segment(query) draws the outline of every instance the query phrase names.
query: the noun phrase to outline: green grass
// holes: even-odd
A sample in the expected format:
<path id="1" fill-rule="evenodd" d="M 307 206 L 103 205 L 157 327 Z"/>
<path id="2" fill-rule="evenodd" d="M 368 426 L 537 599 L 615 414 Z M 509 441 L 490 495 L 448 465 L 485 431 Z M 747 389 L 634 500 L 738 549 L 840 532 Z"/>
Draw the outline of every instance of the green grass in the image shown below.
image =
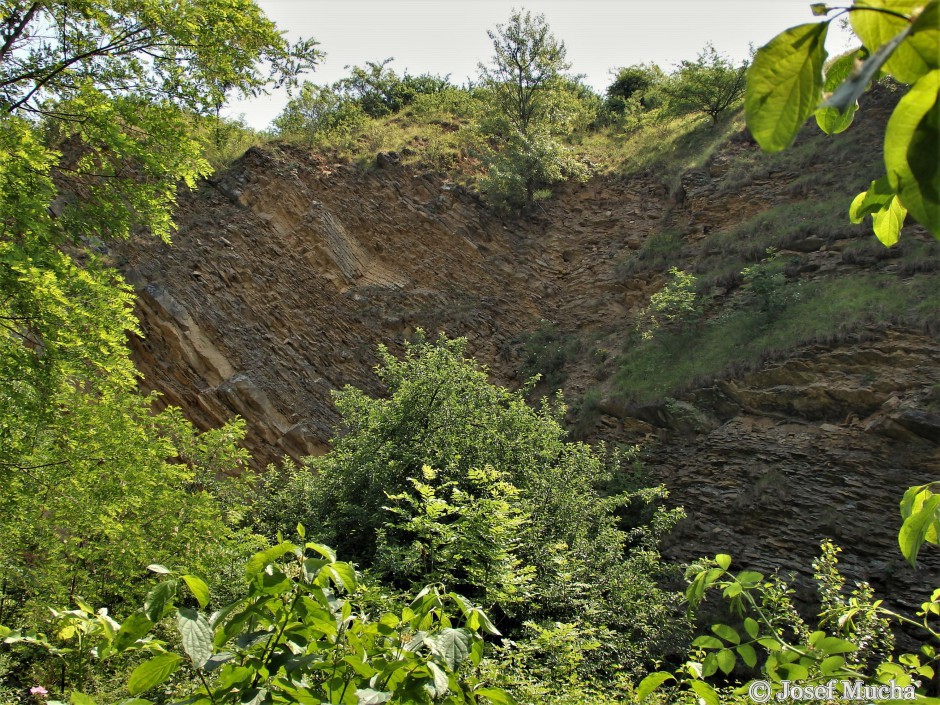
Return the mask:
<path id="1" fill-rule="evenodd" d="M 614 392 L 631 404 L 651 403 L 739 370 L 752 368 L 764 360 L 776 358 L 802 345 L 832 343 L 868 328 L 888 325 L 935 330 L 940 326 L 940 287 L 932 275 L 905 277 L 894 274 L 856 274 L 803 284 L 785 310 L 773 317 L 761 312 L 754 303 L 731 308 L 687 331 L 661 331 L 653 341 L 637 341 L 625 349 L 613 382 Z"/>

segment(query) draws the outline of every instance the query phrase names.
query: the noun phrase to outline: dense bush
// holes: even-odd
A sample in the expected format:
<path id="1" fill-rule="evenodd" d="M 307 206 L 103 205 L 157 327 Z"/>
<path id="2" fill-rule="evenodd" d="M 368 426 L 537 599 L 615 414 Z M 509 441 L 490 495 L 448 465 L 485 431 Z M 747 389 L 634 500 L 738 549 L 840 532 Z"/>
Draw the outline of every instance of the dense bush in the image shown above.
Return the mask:
<path id="1" fill-rule="evenodd" d="M 525 621 L 603 624 L 605 637 L 584 669 L 606 674 L 619 667 L 634 670 L 680 645 L 687 625 L 675 609 L 677 596 L 659 587 L 659 580 L 669 573 L 655 551 L 658 538 L 680 515 L 658 506 L 663 490 L 607 494 L 601 488 L 625 482 L 619 454 L 596 451 L 584 444 L 567 442 L 560 420 L 565 408 L 545 402 L 537 411 L 527 405 L 520 394 L 488 384 L 485 371 L 463 357 L 463 341 L 409 344 L 402 360 L 381 349 L 382 365 L 377 372 L 389 390 L 387 398 L 373 399 L 349 387 L 336 396 L 345 426 L 329 454 L 308 461 L 308 474 L 294 468 L 279 496 L 259 500 L 258 513 L 268 534 L 287 530 L 299 521 L 316 529 L 317 537 L 369 568 L 370 576 L 407 590 L 436 579 L 493 608 L 496 626 L 512 635 Z M 279 497 L 303 498 L 281 506 Z"/>

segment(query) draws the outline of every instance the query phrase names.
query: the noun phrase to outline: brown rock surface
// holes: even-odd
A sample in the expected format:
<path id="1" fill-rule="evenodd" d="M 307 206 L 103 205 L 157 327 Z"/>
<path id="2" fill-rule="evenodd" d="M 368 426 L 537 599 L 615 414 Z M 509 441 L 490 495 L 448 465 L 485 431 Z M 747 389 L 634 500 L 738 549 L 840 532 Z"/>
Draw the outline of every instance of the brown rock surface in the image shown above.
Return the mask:
<path id="1" fill-rule="evenodd" d="M 567 185 L 526 219 L 500 220 L 463 187 L 385 159 L 380 170 L 335 163 L 288 145 L 254 149 L 213 183 L 182 197 L 173 247 L 140 238 L 112 252 L 139 294 L 137 310 L 146 338 L 131 341 L 146 390 L 160 390 L 163 403 L 179 405 L 196 424 L 208 429 L 239 413 L 249 422 L 248 445 L 258 465 L 325 451 L 338 420 L 329 392 L 349 384 L 380 394 L 372 369 L 378 343 L 396 349 L 417 327 L 469 338 L 469 349 L 501 384 L 518 384 L 520 363 L 515 343 L 545 322 L 612 348 L 665 275 L 650 268 L 625 277 L 618 264 L 667 226 L 680 233 L 689 258 L 708 255 L 703 233 L 721 231 L 793 196 L 800 174 L 776 173 L 730 188 L 733 155 L 756 148 L 739 139 L 705 165 L 684 175 L 681 199 L 651 177 L 597 177 L 584 185 Z M 897 502 L 906 486 L 940 477 L 940 345 L 935 336 L 883 327 L 855 339 L 805 348 L 753 370 L 638 410 L 604 397 L 591 438 L 646 442 L 649 464 L 690 516 L 672 538 L 666 552 L 684 560 L 725 550 L 745 565 L 806 572 L 820 539 L 829 536 L 842 544 L 850 575 L 871 580 L 900 603 L 911 604 L 940 576 L 940 561 L 930 554 L 919 574 L 904 565 L 896 548 Z M 812 277 L 863 264 L 839 257 L 840 242 L 809 233 L 791 244 L 801 258 L 800 276 Z M 566 392 L 574 399 L 612 369 L 577 361 L 568 372 Z M 848 162 L 838 167 L 862 182 L 871 177 Z"/>

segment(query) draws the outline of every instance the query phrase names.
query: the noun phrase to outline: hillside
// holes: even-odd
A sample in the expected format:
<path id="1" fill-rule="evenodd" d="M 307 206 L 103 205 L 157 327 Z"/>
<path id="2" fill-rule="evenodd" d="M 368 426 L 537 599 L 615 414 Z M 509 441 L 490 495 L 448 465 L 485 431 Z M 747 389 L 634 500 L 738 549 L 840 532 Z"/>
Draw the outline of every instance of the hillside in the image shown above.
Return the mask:
<path id="1" fill-rule="evenodd" d="M 664 483 L 690 516 L 676 532 L 666 553 L 682 559 L 722 550 L 761 568 L 806 569 L 823 535 L 841 543 L 850 576 L 869 579 L 904 604 L 920 603 L 922 596 L 897 587 L 933 584 L 940 575 L 940 561 L 914 575 L 895 551 L 898 498 L 905 487 L 935 478 L 940 462 L 940 287 L 940 246 L 919 227 L 907 227 L 900 246 L 886 251 L 864 226 L 849 225 L 845 213 L 850 198 L 879 174 L 878 138 L 895 97 L 881 88 L 868 96 L 856 125 L 836 141 L 807 126 L 792 152 L 766 158 L 739 128 L 697 167 L 672 180 L 654 165 L 637 174 L 628 168 L 562 187 L 526 217 L 499 218 L 470 190 L 419 166 L 401 164 L 397 153 L 381 153 L 370 166 L 340 162 L 287 143 L 253 148 L 230 168 L 179 201 L 179 230 L 171 247 L 147 238 L 113 248 L 111 255 L 138 292 L 138 314 L 146 337 L 131 341 L 145 390 L 159 390 L 165 405 L 179 405 L 198 426 L 209 429 L 238 413 L 249 422 L 248 444 L 258 465 L 325 451 L 338 419 L 329 392 L 349 384 L 381 394 L 372 372 L 380 342 L 395 350 L 417 329 L 468 337 L 470 353 L 488 367 L 494 382 L 517 386 L 534 371 L 546 373 L 539 394 L 561 386 L 571 404 L 574 434 L 590 439 L 641 444 L 652 477 Z M 647 342 L 633 331 L 637 315 L 667 280 L 671 266 L 695 273 L 703 317 L 689 328 L 663 331 Z M 770 246 L 778 252 L 768 271 L 783 303 L 768 315 L 741 270 L 762 262 Z"/>

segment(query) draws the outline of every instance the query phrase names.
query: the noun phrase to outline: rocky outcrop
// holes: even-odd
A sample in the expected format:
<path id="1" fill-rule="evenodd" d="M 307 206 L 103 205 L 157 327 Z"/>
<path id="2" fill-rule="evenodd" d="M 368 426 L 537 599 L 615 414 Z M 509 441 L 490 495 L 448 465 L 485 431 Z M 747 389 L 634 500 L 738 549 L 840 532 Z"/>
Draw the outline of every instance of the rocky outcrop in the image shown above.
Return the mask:
<path id="1" fill-rule="evenodd" d="M 623 267 L 647 256 L 650 236 L 671 232 L 691 268 L 699 259 L 723 256 L 708 237 L 779 204 L 806 197 L 806 174 L 782 171 L 737 173 L 756 148 L 740 136 L 670 190 L 653 175 L 603 177 L 565 186 L 526 218 L 501 220 L 465 189 L 434 174 L 413 170 L 387 154 L 377 169 L 337 163 L 289 145 L 252 149 L 228 172 L 181 199 L 173 247 L 141 237 L 110 251 L 138 292 L 137 311 L 145 337 L 131 341 L 146 391 L 160 391 L 162 405 L 179 405 L 197 425 L 209 429 L 239 414 L 249 422 L 247 443 L 257 466 L 326 451 L 339 421 L 330 393 L 349 383 L 377 395 L 382 387 L 372 372 L 380 343 L 395 350 L 417 329 L 467 337 L 469 350 L 502 385 L 520 383 L 519 337 L 544 326 L 590 341 L 594 351 L 615 350 L 636 313 L 665 279 L 665 267 Z M 842 544 L 849 575 L 870 580 L 904 604 L 915 604 L 939 577 L 937 560 L 928 551 L 920 574 L 905 566 L 895 546 L 898 498 L 907 486 L 937 478 L 940 467 L 940 346 L 935 336 L 886 324 L 830 343 L 802 349 L 668 399 L 635 406 L 609 395 L 599 401 L 600 418 L 585 434 L 592 439 L 643 443 L 649 466 L 689 514 L 667 545 L 669 555 L 683 560 L 721 551 L 732 553 L 740 565 L 807 572 L 820 538 L 831 537 Z M 809 221 L 782 244 L 800 258 L 795 275 L 815 278 L 862 266 L 861 255 L 845 256 L 843 233 L 819 233 Z M 609 362 L 577 361 L 567 368 L 566 393 L 571 400 L 614 373 Z M 847 179 L 867 183 L 873 160 L 828 164 Z M 734 278 L 716 284 L 717 296 L 733 295 Z"/>
<path id="2" fill-rule="evenodd" d="M 661 438 L 649 451 L 649 463 L 689 515 L 670 538 L 666 553 L 684 561 L 720 550 L 732 554 L 740 565 L 797 575 L 802 588 L 810 586 L 806 577 L 821 540 L 828 537 L 846 549 L 841 561 L 850 579 L 870 581 L 896 604 L 912 610 L 929 596 L 929 586 L 940 584 L 940 560 L 934 551 L 925 548 L 918 572 L 906 564 L 897 548 L 900 497 L 909 486 L 937 480 L 940 469 L 940 445 L 936 436 L 937 398 L 940 387 L 940 342 L 922 336 L 888 331 L 874 339 L 849 342 L 834 348 L 809 347 L 761 370 L 690 394 L 683 403 L 721 422 L 717 427 L 693 429 L 664 419 Z"/>

